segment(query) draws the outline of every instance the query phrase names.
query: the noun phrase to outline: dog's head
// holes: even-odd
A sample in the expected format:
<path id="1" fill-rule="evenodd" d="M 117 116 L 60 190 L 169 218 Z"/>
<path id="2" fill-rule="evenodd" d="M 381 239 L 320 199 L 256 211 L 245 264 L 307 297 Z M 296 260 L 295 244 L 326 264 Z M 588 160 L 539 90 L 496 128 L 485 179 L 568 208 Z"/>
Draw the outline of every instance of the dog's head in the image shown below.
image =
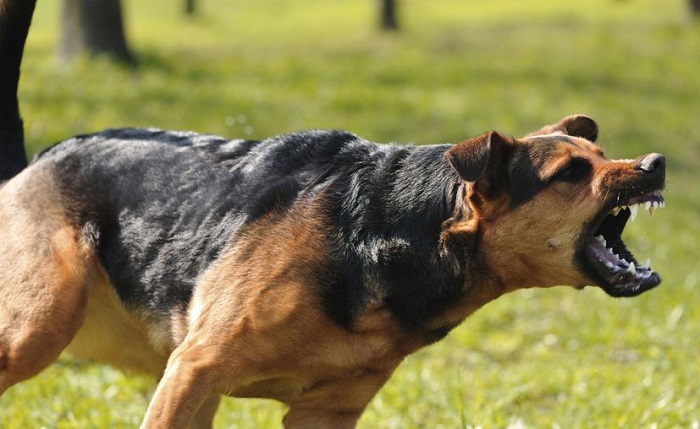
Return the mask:
<path id="1" fill-rule="evenodd" d="M 620 236 L 627 222 L 634 219 L 640 209 L 652 213 L 664 204 L 661 194 L 665 179 L 665 158 L 654 153 L 627 160 L 608 160 L 595 142 L 598 132 L 597 124 L 588 116 L 576 115 L 567 117 L 521 139 L 512 139 L 495 132 L 490 132 L 456 145 L 446 152 L 447 159 L 464 181 L 468 182 L 464 203 L 465 223 L 476 237 L 489 270 L 509 288 L 568 284 L 578 287 L 593 284 L 600 286 L 611 296 L 635 296 L 658 285 L 661 277 L 649 267 L 649 262 L 640 263 L 627 248 Z"/>

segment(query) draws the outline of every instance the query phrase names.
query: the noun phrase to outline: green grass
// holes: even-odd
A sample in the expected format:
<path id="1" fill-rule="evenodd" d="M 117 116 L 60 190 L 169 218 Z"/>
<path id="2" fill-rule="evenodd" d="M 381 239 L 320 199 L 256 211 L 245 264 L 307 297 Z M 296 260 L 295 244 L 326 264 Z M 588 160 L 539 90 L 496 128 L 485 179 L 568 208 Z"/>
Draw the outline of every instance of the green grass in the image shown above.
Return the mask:
<path id="1" fill-rule="evenodd" d="M 40 1 L 26 51 L 20 95 L 31 152 L 72 135 L 110 127 L 137 126 L 200 130 L 230 137 L 261 137 L 303 128 L 346 128 L 376 141 L 456 142 L 492 128 L 517 136 L 575 112 L 586 112 L 599 121 L 602 145 L 611 157 L 629 157 L 652 151 L 664 152 L 668 160 L 667 208 L 651 219 L 644 215 L 627 229 L 626 241 L 642 259 L 648 255 L 665 280 L 661 287 L 636 299 L 615 300 L 592 288 L 579 292 L 566 288 L 521 291 L 504 297 L 476 313 L 445 340 L 408 358 L 371 404 L 359 425 L 365 428 L 490 428 L 521 424 L 533 428 L 688 428 L 700 425 L 700 250 L 700 174 L 700 29 L 690 26 L 684 16 L 685 0 L 591 0 L 587 2 L 426 0 L 401 1 L 403 32 L 385 35 L 375 30 L 374 2 L 352 0 L 202 1 L 203 14 L 192 21 L 181 16 L 173 1 L 127 2 L 129 37 L 142 65 L 134 71 L 101 59 L 58 68 L 53 53 L 57 32 L 57 2 Z M 153 387 L 147 378 L 128 377 L 110 368 L 64 358 L 37 377 L 10 390 L 0 401 L 1 428 L 135 427 L 145 411 Z M 285 408 L 269 401 L 226 399 L 217 418 L 218 427 L 278 427 Z"/>

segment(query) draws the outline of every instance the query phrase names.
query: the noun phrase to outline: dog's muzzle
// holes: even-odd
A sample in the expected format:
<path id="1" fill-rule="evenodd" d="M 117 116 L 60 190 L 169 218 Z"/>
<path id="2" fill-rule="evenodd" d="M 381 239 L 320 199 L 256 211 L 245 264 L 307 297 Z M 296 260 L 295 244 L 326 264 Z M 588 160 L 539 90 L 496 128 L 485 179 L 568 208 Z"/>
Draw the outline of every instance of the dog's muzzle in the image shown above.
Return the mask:
<path id="1" fill-rule="evenodd" d="M 639 173 L 638 178 L 616 194 L 603 211 L 593 222 L 583 240 L 583 251 L 580 256 L 581 263 L 608 295 L 616 297 L 636 296 L 658 285 L 661 280 L 660 276 L 650 268 L 650 259 L 640 263 L 628 249 L 622 239 L 621 235 L 628 221 L 633 221 L 641 210 L 653 215 L 657 209 L 666 207 L 661 193 L 665 180 L 665 159 L 662 155 L 654 153 L 636 159 L 634 170 Z"/>

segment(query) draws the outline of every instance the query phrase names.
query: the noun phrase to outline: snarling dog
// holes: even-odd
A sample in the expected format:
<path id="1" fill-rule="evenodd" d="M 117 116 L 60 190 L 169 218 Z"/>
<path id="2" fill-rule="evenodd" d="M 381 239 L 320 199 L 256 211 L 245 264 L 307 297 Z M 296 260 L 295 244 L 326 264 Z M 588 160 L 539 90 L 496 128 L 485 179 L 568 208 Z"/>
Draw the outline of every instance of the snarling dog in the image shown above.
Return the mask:
<path id="1" fill-rule="evenodd" d="M 442 338 L 474 311 L 503 294 L 520 288 L 597 285 L 614 297 L 637 295 L 658 285 L 661 277 L 630 254 L 620 234 L 640 205 L 650 211 L 664 205 L 665 157 L 654 153 L 631 160 L 607 160 L 596 143 L 598 127 L 591 118 L 577 114 L 518 140 L 491 131 L 456 145 L 407 146 L 378 145 L 342 131 L 299 132 L 261 141 L 229 140 L 191 133 L 123 129 L 72 138 L 39 154 L 28 168 L 0 188 L 0 391 L 37 374 L 67 348 L 77 355 L 156 375 L 160 380 L 142 427 L 210 426 L 221 395 L 273 398 L 290 406 L 283 423 L 288 427 L 353 427 L 363 410 L 405 356 Z"/>

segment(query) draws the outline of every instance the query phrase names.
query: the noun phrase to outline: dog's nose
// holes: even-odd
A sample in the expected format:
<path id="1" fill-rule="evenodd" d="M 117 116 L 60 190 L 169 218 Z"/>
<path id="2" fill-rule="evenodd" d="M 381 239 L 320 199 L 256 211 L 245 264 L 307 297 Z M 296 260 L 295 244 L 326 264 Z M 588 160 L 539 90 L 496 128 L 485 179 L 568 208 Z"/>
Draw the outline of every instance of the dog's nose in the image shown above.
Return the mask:
<path id="1" fill-rule="evenodd" d="M 640 159 L 635 167 L 636 169 L 641 170 L 646 173 L 662 173 L 665 169 L 665 157 L 658 153 L 653 153 L 645 156 Z"/>

